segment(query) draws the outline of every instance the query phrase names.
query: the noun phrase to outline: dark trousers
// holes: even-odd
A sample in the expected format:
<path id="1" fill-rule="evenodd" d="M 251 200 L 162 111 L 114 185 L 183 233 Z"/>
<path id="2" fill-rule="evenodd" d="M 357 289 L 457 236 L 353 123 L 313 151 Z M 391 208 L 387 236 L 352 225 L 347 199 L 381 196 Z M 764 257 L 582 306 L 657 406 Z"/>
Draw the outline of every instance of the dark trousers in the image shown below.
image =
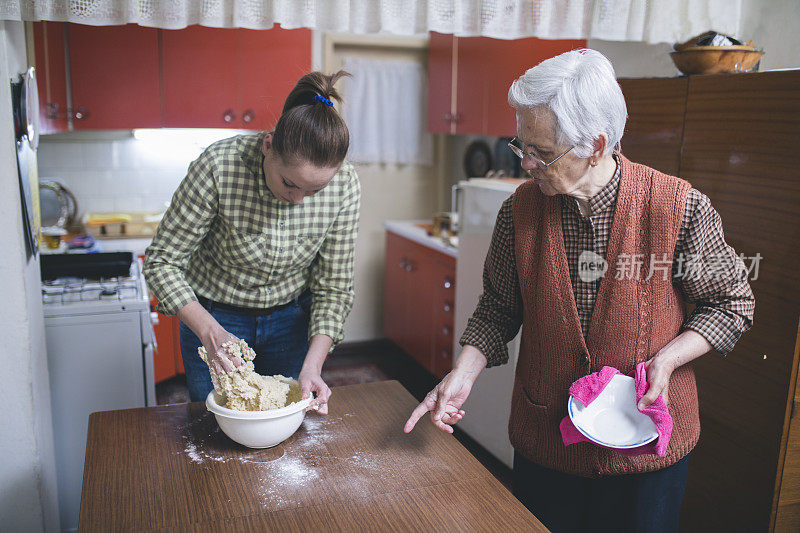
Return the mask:
<path id="1" fill-rule="evenodd" d="M 304 295 L 295 299 L 290 305 L 267 316 L 251 316 L 245 313 L 233 310 L 218 308 L 212 303 L 206 302 L 202 304 L 226 331 L 245 341 L 257 353 L 253 362 L 256 372 L 263 375 L 279 374 L 297 379 L 309 347 L 307 336 L 310 318 L 311 295 Z M 180 342 L 189 393 L 191 401 L 203 401 L 213 388 L 208 366 L 203 362 L 198 353 L 198 349 L 202 344 L 199 338 L 192 332 L 188 326 L 181 322 L 180 327 Z"/>
<path id="2" fill-rule="evenodd" d="M 562 473 L 542 467 L 515 453 L 513 475 L 514 494 L 552 533 L 571 532 L 634 532 L 638 533 L 665 532 L 677 532 L 679 513 L 685 489 L 688 466 L 688 456 L 666 468 L 649 473 L 587 478 Z"/>

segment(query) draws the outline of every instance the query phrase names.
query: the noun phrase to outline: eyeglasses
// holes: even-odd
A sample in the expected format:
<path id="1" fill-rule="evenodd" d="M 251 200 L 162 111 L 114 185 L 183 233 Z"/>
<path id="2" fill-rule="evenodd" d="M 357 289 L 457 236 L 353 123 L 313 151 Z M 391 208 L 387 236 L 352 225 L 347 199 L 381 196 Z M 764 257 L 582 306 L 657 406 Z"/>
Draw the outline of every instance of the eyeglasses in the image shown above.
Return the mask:
<path id="1" fill-rule="evenodd" d="M 531 159 L 544 170 L 547 170 L 548 168 L 574 148 L 574 145 L 562 153 L 550 162 L 546 163 L 540 158 L 533 154 L 525 151 L 514 143 L 519 140 L 516 136 L 508 144 L 509 148 L 523 161 L 526 157 Z"/>

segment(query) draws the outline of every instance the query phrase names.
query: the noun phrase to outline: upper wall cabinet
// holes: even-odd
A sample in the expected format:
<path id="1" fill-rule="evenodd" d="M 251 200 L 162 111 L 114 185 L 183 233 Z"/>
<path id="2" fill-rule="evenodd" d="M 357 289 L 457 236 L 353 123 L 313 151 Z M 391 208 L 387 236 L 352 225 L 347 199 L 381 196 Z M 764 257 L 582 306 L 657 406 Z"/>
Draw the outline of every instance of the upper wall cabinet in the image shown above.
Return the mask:
<path id="1" fill-rule="evenodd" d="M 191 127 L 265 129 L 273 127 L 280 115 L 285 98 L 301 76 L 311 69 L 311 31 L 306 29 L 284 30 L 277 26 L 268 30 L 222 29 L 195 26 L 181 30 L 163 30 L 162 46 L 164 97 L 164 127 Z"/>
<path id="2" fill-rule="evenodd" d="M 544 40 L 533 38 L 510 40 L 500 40 L 484 37 L 471 37 L 463 38 L 431 32 L 429 52 L 428 107 L 428 130 L 433 133 L 474 134 L 510 137 L 516 135 L 516 122 L 514 110 L 507 104 L 507 92 L 512 81 L 543 60 L 573 49 L 586 47 L 586 40 Z"/>
<path id="3" fill-rule="evenodd" d="M 238 42 L 236 29 L 212 28 L 195 26 L 180 30 L 162 30 L 162 49 L 164 92 L 164 127 L 240 127 L 236 107 L 238 81 L 237 76 L 237 54 Z"/>
<path id="4" fill-rule="evenodd" d="M 67 131 L 67 75 L 65 69 L 66 63 L 64 53 L 64 24 L 60 22 L 35 22 L 33 26 L 33 44 L 36 67 L 36 76 L 39 92 L 39 124 L 41 133 L 55 133 L 61 131 Z"/>
<path id="5" fill-rule="evenodd" d="M 72 111 L 74 128 L 82 130 L 152 128 L 161 127 L 160 85 L 159 76 L 158 30 L 131 24 L 123 26 L 93 26 L 70 24 L 66 27 L 68 35 L 72 94 Z"/>
<path id="6" fill-rule="evenodd" d="M 235 128 L 261 130 L 273 127 L 280 115 L 284 100 L 299 78 L 311 69 L 311 31 L 306 29 L 284 30 L 277 26 L 268 30 L 222 29 L 195 26 L 180 30 L 161 30 L 134 25 L 97 27 L 62 23 L 34 22 L 35 59 L 40 81 L 40 107 L 44 133 L 67 131 L 70 118 L 74 129 L 119 129 L 177 127 Z M 71 89 L 71 109 L 68 101 Z"/>

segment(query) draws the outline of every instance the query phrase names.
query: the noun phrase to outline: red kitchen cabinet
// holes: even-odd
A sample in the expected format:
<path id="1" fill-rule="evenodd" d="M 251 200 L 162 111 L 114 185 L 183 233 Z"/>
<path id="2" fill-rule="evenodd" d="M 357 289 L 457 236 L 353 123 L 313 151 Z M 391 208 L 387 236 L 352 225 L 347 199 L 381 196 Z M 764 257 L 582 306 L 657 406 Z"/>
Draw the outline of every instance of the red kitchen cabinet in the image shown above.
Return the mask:
<path id="1" fill-rule="evenodd" d="M 404 335 L 406 328 L 406 303 L 407 281 L 408 275 L 405 268 L 407 249 L 406 240 L 391 232 L 387 232 L 386 239 L 385 271 L 384 282 L 383 331 L 387 338 L 391 339 L 401 347 L 406 347 Z"/>
<path id="2" fill-rule="evenodd" d="M 448 256 L 441 255 L 433 263 L 432 275 L 433 303 L 432 308 L 434 312 L 433 331 L 434 346 L 433 351 L 433 372 L 437 377 L 442 378 L 452 369 L 453 359 L 454 322 L 455 302 L 455 260 Z"/>
<path id="3" fill-rule="evenodd" d="M 301 76 L 311 70 L 311 31 L 306 29 L 286 30 L 276 26 L 268 30 L 224 29 L 194 26 L 180 30 L 162 30 L 134 25 L 97 27 L 66 23 L 38 22 L 34 24 L 34 52 L 40 91 L 40 119 L 43 133 L 69 130 L 66 79 L 71 79 L 73 129 L 125 129 L 171 127 L 180 128 L 203 127 L 261 130 L 273 127 L 280 115 L 285 98 Z"/>
<path id="4" fill-rule="evenodd" d="M 453 323 L 455 287 L 455 262 L 454 258 L 388 231 L 385 268 L 383 325 L 384 334 L 410 355 L 426 369 L 440 378 L 452 368 Z"/>
<path id="5" fill-rule="evenodd" d="M 154 325 L 157 346 L 154 355 L 154 370 L 156 383 L 169 379 L 184 372 L 180 348 L 179 319 L 175 316 L 166 316 L 158 313 L 158 323 Z M 156 297 L 151 297 L 151 311 L 155 310 L 157 303 Z"/>
<path id="6" fill-rule="evenodd" d="M 164 127 L 205 127 L 210 128 L 239 127 L 236 110 L 238 29 L 192 26 L 181 30 L 162 30 L 162 50 L 164 93 Z"/>
<path id="7" fill-rule="evenodd" d="M 280 115 L 286 98 L 301 77 L 311 71 L 311 29 L 283 29 L 276 25 L 268 31 L 239 29 L 238 77 L 239 81 L 237 107 L 240 113 L 240 127 L 258 130 L 273 129 Z"/>
<path id="8" fill-rule="evenodd" d="M 484 51 L 486 39 L 481 37 L 471 37 L 463 38 L 455 37 L 454 42 L 457 58 L 457 62 L 454 66 L 456 73 L 455 80 L 456 88 L 455 92 L 456 98 L 455 112 L 453 120 L 456 127 L 456 133 L 461 134 L 481 133 L 486 134 L 487 104 L 486 92 L 488 83 L 493 77 L 493 70 Z"/>
<path id="9" fill-rule="evenodd" d="M 455 129 L 456 123 L 451 119 L 454 111 L 451 106 L 456 101 L 451 92 L 454 85 L 453 80 L 453 72 L 454 36 L 449 34 L 442 34 L 435 32 L 430 32 L 429 37 L 428 62 L 428 94 L 427 127 L 429 132 L 436 133 L 456 133 Z"/>
<path id="10" fill-rule="evenodd" d="M 180 30 L 162 30 L 162 53 L 164 89 L 164 127 L 179 127 L 235 128 L 260 130 L 273 127 L 280 115 L 285 98 L 301 76 L 311 69 L 311 32 L 305 29 L 285 30 L 277 26 L 269 30 L 223 29 L 195 26 Z"/>
<path id="11" fill-rule="evenodd" d="M 179 375 L 185 373 L 180 346 L 180 335 L 179 330 L 180 322 L 178 316 L 166 316 L 156 311 L 158 302 L 156 297 L 151 295 L 150 308 L 151 313 L 156 312 L 158 319 L 153 326 L 156 342 L 156 346 L 154 350 L 154 374 L 155 384 Z M 144 255 L 138 255 L 139 261 L 144 261 Z"/>
<path id="12" fill-rule="evenodd" d="M 543 60 L 573 49 L 586 47 L 586 40 L 545 40 L 533 38 L 510 40 L 501 40 L 484 37 L 457 37 L 431 32 L 429 45 L 428 106 L 428 130 L 433 133 L 474 134 L 510 137 L 516 135 L 516 122 L 514 110 L 507 104 L 507 92 L 512 81 Z"/>
<path id="13" fill-rule="evenodd" d="M 64 29 L 65 23 L 57 22 L 33 22 L 34 57 L 39 97 L 40 119 L 40 133 L 46 134 L 67 131 L 68 127 L 67 118 L 67 95 L 64 44 Z"/>
<path id="14" fill-rule="evenodd" d="M 403 336 L 406 342 L 404 348 L 413 357 L 425 368 L 433 372 L 434 355 L 432 346 L 433 338 L 433 320 L 434 314 L 430 299 L 432 274 L 431 269 L 432 263 L 428 249 L 411 241 L 407 248 L 405 268 L 407 275 L 407 289 L 404 300 L 405 316 Z"/>
<path id="15" fill-rule="evenodd" d="M 158 30 L 131 24 L 123 26 L 91 26 L 70 24 L 65 27 L 68 34 L 74 129 L 79 130 L 157 128 L 161 126 L 160 85 L 158 43 Z"/>

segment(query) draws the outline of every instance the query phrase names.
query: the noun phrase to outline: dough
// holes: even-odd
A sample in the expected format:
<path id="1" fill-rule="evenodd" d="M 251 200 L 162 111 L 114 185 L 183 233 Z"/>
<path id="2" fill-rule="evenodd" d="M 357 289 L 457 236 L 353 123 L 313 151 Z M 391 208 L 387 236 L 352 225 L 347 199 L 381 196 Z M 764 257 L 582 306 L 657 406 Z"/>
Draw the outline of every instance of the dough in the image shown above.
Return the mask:
<path id="1" fill-rule="evenodd" d="M 229 372 L 224 371 L 217 375 L 218 386 L 217 391 L 226 397 L 226 402 L 224 406 L 230 409 L 246 411 L 261 411 L 279 408 L 301 400 L 302 396 L 299 384 L 296 380 L 279 375 L 271 376 L 263 376 L 255 372 L 253 361 L 255 353 L 244 340 L 224 342 L 221 348 L 232 356 L 240 356 L 245 363 Z M 197 349 L 200 356 L 208 365 L 206 349 L 202 346 Z M 215 372 L 212 367 L 211 372 Z"/>

